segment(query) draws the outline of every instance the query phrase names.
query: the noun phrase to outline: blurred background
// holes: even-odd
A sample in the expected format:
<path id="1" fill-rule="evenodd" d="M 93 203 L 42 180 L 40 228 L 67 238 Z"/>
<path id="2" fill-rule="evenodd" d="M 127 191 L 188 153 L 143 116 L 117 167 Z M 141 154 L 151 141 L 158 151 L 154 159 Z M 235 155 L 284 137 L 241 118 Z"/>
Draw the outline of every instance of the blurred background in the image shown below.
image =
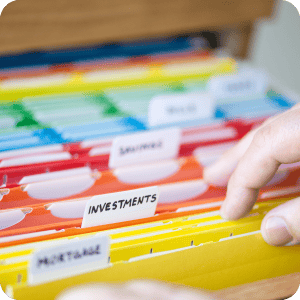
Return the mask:
<path id="1" fill-rule="evenodd" d="M 284 84 L 295 91 L 300 92 L 299 78 L 300 62 L 298 55 L 300 47 L 299 33 L 300 23 L 299 15 L 296 8 L 290 3 L 286 1 L 217 1 L 137 1 L 133 0 L 125 1 L 81 1 L 55 0 L 50 2 L 46 1 L 27 0 L 12 2 L 5 7 L 0 18 L 0 54 L 4 55 L 35 50 L 88 45 L 152 37 L 161 37 L 180 34 L 197 35 L 204 31 L 216 33 L 218 42 L 212 46 L 220 45 L 227 49 L 232 55 L 245 58 L 248 53 L 248 58 L 257 66 L 264 67 Z"/>
<path id="2" fill-rule="evenodd" d="M 300 19 L 298 11 L 290 2 L 284 1 L 278 1 L 277 8 L 274 13 L 274 18 L 266 22 L 258 22 L 255 27 L 256 29 L 256 35 L 254 39 L 251 57 L 251 59 L 256 66 L 260 66 L 267 69 L 270 73 L 280 80 L 283 84 L 299 93 L 300 93 L 300 86 L 299 82 L 300 78 L 300 58 L 299 60 L 300 44 L 299 34 L 300 26 Z"/>

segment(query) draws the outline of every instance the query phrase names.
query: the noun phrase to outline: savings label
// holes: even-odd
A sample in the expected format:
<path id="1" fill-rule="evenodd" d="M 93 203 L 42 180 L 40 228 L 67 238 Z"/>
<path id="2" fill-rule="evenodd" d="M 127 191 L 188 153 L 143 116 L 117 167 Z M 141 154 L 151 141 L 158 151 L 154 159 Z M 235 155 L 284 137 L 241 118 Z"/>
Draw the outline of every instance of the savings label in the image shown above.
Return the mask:
<path id="1" fill-rule="evenodd" d="M 154 186 L 155 187 L 150 187 L 115 193 L 96 196 L 93 197 L 87 202 L 82 223 L 82 228 L 90 227 L 139 219 L 154 216 L 156 209 L 159 194 L 158 187 Z"/>
<path id="2" fill-rule="evenodd" d="M 109 161 L 109 168 L 115 168 L 122 167 L 127 165 L 131 165 L 173 158 L 177 156 L 180 144 L 181 132 L 179 128 L 167 128 L 167 129 L 148 131 L 135 134 L 120 136 L 113 140 L 112 148 Z"/>

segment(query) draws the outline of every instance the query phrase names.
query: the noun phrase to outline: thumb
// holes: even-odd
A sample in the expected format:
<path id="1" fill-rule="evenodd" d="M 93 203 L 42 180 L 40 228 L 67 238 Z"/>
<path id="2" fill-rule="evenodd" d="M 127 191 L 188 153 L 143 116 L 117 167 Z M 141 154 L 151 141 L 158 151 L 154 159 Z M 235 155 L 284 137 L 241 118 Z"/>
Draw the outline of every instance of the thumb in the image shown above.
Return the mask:
<path id="1" fill-rule="evenodd" d="M 261 230 L 265 241 L 271 245 L 278 246 L 282 246 L 287 244 L 291 242 L 296 243 L 300 243 L 300 198 L 296 198 L 283 204 L 270 211 L 265 217 L 262 223 Z"/>

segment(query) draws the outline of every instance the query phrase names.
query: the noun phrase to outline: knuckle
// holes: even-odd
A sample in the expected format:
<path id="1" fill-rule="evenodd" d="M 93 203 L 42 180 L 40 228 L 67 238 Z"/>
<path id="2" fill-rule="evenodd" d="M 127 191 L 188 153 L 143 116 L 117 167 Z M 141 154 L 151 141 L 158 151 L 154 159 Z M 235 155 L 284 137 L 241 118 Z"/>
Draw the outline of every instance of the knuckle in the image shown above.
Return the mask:
<path id="1" fill-rule="evenodd" d="M 256 147 L 261 148 L 266 146 L 270 144 L 274 135 L 274 131 L 272 127 L 268 125 L 260 128 L 255 134 L 253 138 L 253 143 Z"/>

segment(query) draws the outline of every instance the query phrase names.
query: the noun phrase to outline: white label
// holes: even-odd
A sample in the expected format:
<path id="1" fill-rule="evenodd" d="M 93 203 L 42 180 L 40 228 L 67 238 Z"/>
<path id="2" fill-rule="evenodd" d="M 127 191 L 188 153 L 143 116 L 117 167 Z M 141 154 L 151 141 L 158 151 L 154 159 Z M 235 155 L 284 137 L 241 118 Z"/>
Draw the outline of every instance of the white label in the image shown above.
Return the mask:
<path id="1" fill-rule="evenodd" d="M 269 84 L 267 75 L 265 73 L 257 71 L 258 70 L 247 69 L 238 74 L 234 75 L 218 77 L 212 78 L 209 83 L 209 90 L 217 99 L 242 97 L 254 95 L 264 95 L 266 92 Z"/>
<path id="2" fill-rule="evenodd" d="M 215 103 L 212 97 L 207 93 L 202 93 L 193 93 L 166 95 L 162 95 L 154 97 L 151 101 L 149 105 L 148 120 L 150 126 L 155 126 L 165 124 L 182 122 L 192 120 L 207 118 L 211 118 L 214 116 L 215 108 Z"/>
<path id="3" fill-rule="evenodd" d="M 86 206 L 82 223 L 82 228 L 90 227 L 121 222 L 150 217 L 154 215 L 158 201 L 159 192 L 157 186 L 150 187 L 127 191 L 102 195 L 92 197 L 88 202 Z"/>
<path id="4" fill-rule="evenodd" d="M 143 163 L 167 159 L 176 157 L 178 154 L 180 144 L 181 132 L 179 128 L 171 128 L 167 129 L 154 131 L 148 131 L 141 133 L 123 136 L 120 136 L 113 140 L 112 149 L 109 160 L 109 167 L 114 168 Z"/>
<path id="5" fill-rule="evenodd" d="M 33 253 L 29 264 L 28 275 L 28 282 L 30 285 L 34 285 L 59 279 L 68 277 L 87 272 L 89 272 L 103 268 L 108 266 L 108 261 L 110 245 L 109 238 L 108 236 L 98 236 L 96 237 L 80 240 L 73 240 L 57 246 L 39 250 Z"/>

